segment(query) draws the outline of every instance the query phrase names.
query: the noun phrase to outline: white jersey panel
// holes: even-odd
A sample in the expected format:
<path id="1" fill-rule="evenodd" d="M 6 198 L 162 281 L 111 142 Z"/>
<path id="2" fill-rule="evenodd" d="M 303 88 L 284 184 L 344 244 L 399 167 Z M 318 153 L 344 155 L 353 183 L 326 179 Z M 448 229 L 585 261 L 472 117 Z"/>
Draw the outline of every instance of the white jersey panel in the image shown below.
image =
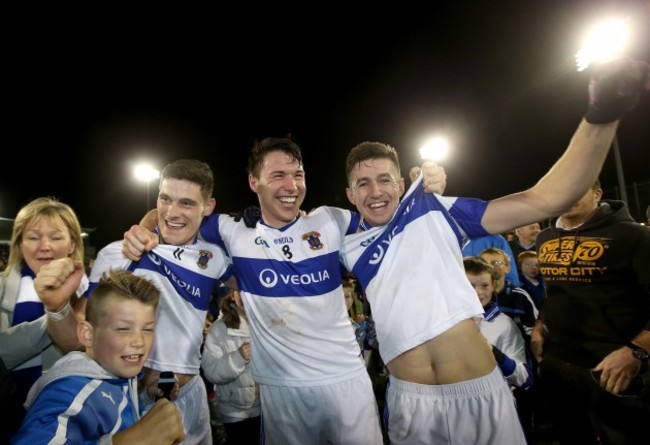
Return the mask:
<path id="1" fill-rule="evenodd" d="M 483 311 L 475 292 L 467 280 L 462 262 L 461 245 L 465 236 L 484 232 L 479 223 L 486 204 L 482 201 L 459 198 L 445 198 L 423 192 L 420 179 L 410 189 L 392 220 L 385 226 L 372 228 L 346 237 L 341 253 L 343 264 L 356 275 L 366 292 L 376 326 L 381 356 L 386 364 L 403 353 L 437 336 L 462 320 L 474 317 L 482 317 Z"/>
<path id="2" fill-rule="evenodd" d="M 479 320 L 477 324 L 481 333 L 487 340 L 490 344 L 495 346 L 503 353 L 516 362 L 516 367 L 512 374 L 506 377 L 507 381 L 512 385 L 517 386 L 525 386 L 529 379 L 529 372 L 526 366 L 527 361 L 525 349 L 525 343 L 522 334 L 513 319 L 503 313 L 499 313 L 496 317 Z"/>
<path id="3" fill-rule="evenodd" d="M 337 382 L 366 372 L 360 357 L 360 350 L 349 321 L 341 285 L 342 276 L 338 250 L 351 222 L 351 212 L 337 208 L 321 207 L 280 230 L 258 223 L 256 229 L 247 228 L 243 221 L 237 222 L 224 215 L 219 218 L 218 235 L 230 254 L 249 320 L 252 340 L 251 371 L 256 380 L 264 384 L 287 386 L 317 386 Z M 216 234 L 202 233 L 206 239 Z"/>
<path id="4" fill-rule="evenodd" d="M 170 371 L 186 374 L 198 374 L 200 366 L 200 349 L 203 339 L 203 328 L 212 293 L 219 280 L 229 278 L 229 259 L 219 247 L 199 240 L 195 244 L 182 246 L 160 245 L 136 262 L 131 262 L 121 254 L 122 241 L 116 241 L 100 250 L 90 275 L 90 292 L 96 286 L 102 274 L 110 268 L 128 269 L 154 283 L 161 291 L 156 320 L 154 346 L 145 366 L 160 371 Z"/>

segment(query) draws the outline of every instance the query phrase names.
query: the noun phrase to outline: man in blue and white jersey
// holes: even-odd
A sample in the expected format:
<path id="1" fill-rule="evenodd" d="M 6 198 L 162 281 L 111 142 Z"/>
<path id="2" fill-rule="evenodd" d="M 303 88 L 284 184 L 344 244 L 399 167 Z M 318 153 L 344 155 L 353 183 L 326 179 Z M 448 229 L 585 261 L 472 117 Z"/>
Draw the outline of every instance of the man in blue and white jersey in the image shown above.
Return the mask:
<path id="1" fill-rule="evenodd" d="M 475 320 L 483 315 L 483 309 L 465 275 L 460 248 L 466 238 L 504 232 L 512 228 L 559 214 L 574 203 L 595 182 L 614 137 L 620 117 L 632 107 L 643 90 L 650 88 L 647 64 L 633 61 L 617 61 L 602 66 L 591 80 L 591 104 L 564 154 L 541 180 L 531 189 L 487 202 L 475 199 L 443 197 L 424 193 L 422 178 L 416 180 L 400 203 L 405 188 L 396 151 L 387 144 L 366 141 L 351 149 L 346 162 L 347 196 L 362 216 L 361 232 L 347 236 L 341 251 L 342 262 L 361 282 L 371 306 L 378 336 L 380 353 L 390 372 L 390 381 L 386 399 L 388 411 L 388 431 L 391 444 L 454 443 L 526 443 L 507 383 L 497 367 L 490 347 L 480 333 Z M 467 422 L 467 412 L 482 413 Z"/>
<path id="2" fill-rule="evenodd" d="M 383 444 L 376 400 L 371 382 L 360 356 L 360 350 L 347 316 L 341 284 L 342 278 L 338 250 L 345 234 L 355 231 L 359 221 L 358 215 L 342 209 L 322 207 L 305 216 L 297 216 L 306 193 L 305 176 L 300 148 L 289 138 L 267 138 L 254 143 L 248 165 L 250 187 L 259 196 L 261 219 L 254 229 L 225 216 L 209 218 L 200 231 L 203 237 L 224 247 L 231 257 L 235 274 L 251 327 L 251 372 L 260 385 L 263 427 L 266 443 L 359 444 Z"/>
<path id="3" fill-rule="evenodd" d="M 113 242 L 100 250 L 91 272 L 89 292 L 93 290 L 103 274 L 111 268 L 127 269 L 150 280 L 162 291 L 155 326 L 155 342 L 151 353 L 145 364 L 143 380 L 139 383 L 146 396 L 162 396 L 162 391 L 155 386 L 162 371 L 173 371 L 178 385 L 177 397 L 172 397 L 181 414 L 186 434 L 184 444 L 212 444 L 212 438 L 206 388 L 200 374 L 200 350 L 203 339 L 203 330 L 212 292 L 220 281 L 227 280 L 231 275 L 229 259 L 219 247 L 196 238 L 203 218 L 212 213 L 216 200 L 212 197 L 214 182 L 213 174 L 208 164 L 195 160 L 181 159 L 168 164 L 162 171 L 157 202 L 157 227 L 161 243 L 137 261 L 131 261 L 122 255 L 122 241 Z"/>

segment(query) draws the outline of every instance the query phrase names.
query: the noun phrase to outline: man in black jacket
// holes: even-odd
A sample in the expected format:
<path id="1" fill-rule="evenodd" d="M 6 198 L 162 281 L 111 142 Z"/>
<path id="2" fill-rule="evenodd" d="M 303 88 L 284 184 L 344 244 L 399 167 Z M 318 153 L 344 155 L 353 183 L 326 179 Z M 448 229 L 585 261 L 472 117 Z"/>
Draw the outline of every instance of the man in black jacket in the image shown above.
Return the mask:
<path id="1" fill-rule="evenodd" d="M 602 444 L 630 444 L 646 436 L 650 417 L 648 354 L 650 347 L 650 230 L 632 219 L 625 204 L 620 201 L 601 201 L 602 191 L 598 181 L 576 204 L 559 217 L 555 225 L 541 232 L 536 242 L 541 272 L 547 282 L 547 297 L 532 336 L 531 349 L 540 363 L 539 370 L 549 413 L 557 430 L 559 443 Z"/>

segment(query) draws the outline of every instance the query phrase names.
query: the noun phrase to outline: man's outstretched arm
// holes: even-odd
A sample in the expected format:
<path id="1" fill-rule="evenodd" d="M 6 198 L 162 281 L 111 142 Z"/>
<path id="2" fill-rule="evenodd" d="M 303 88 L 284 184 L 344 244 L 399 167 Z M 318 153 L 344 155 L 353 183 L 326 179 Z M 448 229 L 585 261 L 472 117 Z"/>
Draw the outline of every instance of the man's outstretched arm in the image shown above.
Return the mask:
<path id="1" fill-rule="evenodd" d="M 621 117 L 636 105 L 641 95 L 650 90 L 650 82 L 649 65 L 645 62 L 620 59 L 600 66 L 594 74 L 589 87 L 590 101 L 585 117 L 579 125 L 564 153 L 548 172 L 531 189 L 496 199 L 490 202 L 482 220 L 483 225 L 490 233 L 502 233 L 510 229 L 559 215 L 577 201 L 597 179 L 615 135 Z"/>

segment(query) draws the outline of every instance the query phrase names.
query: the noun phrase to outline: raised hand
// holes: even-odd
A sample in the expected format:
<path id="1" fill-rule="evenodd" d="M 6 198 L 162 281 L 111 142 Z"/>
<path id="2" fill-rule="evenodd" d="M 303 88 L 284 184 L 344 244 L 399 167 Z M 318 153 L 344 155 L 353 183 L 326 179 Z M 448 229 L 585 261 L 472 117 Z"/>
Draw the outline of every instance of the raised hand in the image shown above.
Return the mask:
<path id="1" fill-rule="evenodd" d="M 249 342 L 245 342 L 240 346 L 239 350 L 240 354 L 245 360 L 249 361 L 251 356 L 251 346 Z"/>
<path id="2" fill-rule="evenodd" d="M 643 92 L 650 90 L 650 66 L 646 62 L 627 59 L 618 59 L 611 62 L 602 64 L 595 69 L 589 82 L 589 103 L 585 117 L 586 121 L 593 124 L 603 124 L 616 121 L 635 106 Z"/>
<path id="3" fill-rule="evenodd" d="M 76 293 L 84 273 L 83 263 L 67 257 L 54 260 L 42 267 L 34 280 L 35 289 L 40 299 L 48 312 L 60 312 Z"/>
<path id="4" fill-rule="evenodd" d="M 425 160 L 422 165 L 423 185 L 425 192 L 430 193 L 443 194 L 446 188 L 447 182 L 447 178 L 446 173 L 443 167 L 430 160 Z"/>

